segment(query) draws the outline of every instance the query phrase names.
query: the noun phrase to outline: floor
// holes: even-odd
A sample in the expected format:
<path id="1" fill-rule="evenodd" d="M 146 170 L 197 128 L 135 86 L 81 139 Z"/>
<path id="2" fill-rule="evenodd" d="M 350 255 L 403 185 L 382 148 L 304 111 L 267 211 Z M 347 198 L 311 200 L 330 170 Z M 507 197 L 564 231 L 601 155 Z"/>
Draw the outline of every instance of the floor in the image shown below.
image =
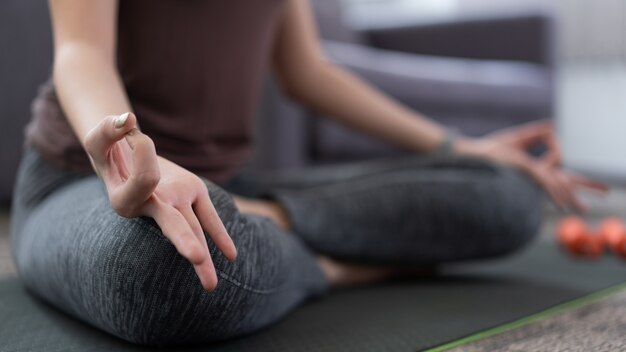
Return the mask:
<path id="1" fill-rule="evenodd" d="M 11 259 L 10 249 L 9 234 L 9 215 L 7 210 L 0 212 L 0 277 L 11 276 L 15 275 L 15 269 L 13 263 Z"/>

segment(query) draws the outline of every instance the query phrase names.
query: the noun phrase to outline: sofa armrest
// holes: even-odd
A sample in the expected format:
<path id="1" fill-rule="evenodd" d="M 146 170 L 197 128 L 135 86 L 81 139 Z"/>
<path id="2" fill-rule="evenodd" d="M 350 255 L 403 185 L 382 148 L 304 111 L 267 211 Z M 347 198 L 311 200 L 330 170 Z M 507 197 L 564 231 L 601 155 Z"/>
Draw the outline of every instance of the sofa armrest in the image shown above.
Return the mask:
<path id="1" fill-rule="evenodd" d="M 479 59 L 510 60 L 531 62 L 553 68 L 554 62 L 555 35 L 554 17 L 548 12 L 505 14 L 450 19 L 433 22 L 400 26 L 388 25 L 378 28 L 360 28 L 370 45 L 380 48 L 421 54 Z"/>
<path id="2" fill-rule="evenodd" d="M 552 113 L 553 95 L 553 72 L 541 65 L 518 61 L 477 60 L 413 54 L 372 48 L 361 45 L 328 41 L 324 41 L 323 45 L 329 60 L 352 71 L 371 84 L 408 106 L 419 111 L 432 110 L 449 113 L 473 112 L 488 115 L 498 115 L 503 114 L 533 116 L 548 116 Z"/>

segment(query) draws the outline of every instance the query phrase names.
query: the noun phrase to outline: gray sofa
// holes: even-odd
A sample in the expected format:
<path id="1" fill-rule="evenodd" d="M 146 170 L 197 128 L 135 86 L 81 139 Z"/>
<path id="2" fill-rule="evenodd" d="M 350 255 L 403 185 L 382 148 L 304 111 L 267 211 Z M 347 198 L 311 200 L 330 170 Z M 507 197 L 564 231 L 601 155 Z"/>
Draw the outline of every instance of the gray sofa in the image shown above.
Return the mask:
<path id="1" fill-rule="evenodd" d="M 550 116 L 553 111 L 553 75 L 554 67 L 552 18 L 539 12 L 491 15 L 475 18 L 381 29 L 350 30 L 341 20 L 341 10 L 336 0 L 312 0 L 325 49 L 330 59 L 344 66 L 402 102 L 448 125 L 455 126 L 468 134 L 477 135 L 502 127 Z M 50 25 L 45 1 L 2 0 L 0 4 L 0 114 L 4 127 L 0 130 L 0 202 L 8 204 L 23 141 L 23 129 L 30 116 L 30 103 L 38 87 L 50 74 L 51 52 Z M 268 77 L 258 118 L 256 155 L 251 164 L 258 168 L 281 168 L 392 154 L 401 151 L 347 130 L 326 119 L 317 119 L 314 114 L 287 100 Z"/>
<path id="2" fill-rule="evenodd" d="M 30 104 L 36 93 L 37 87 L 48 78 L 50 74 L 51 54 L 52 50 L 49 19 L 45 0 L 26 1 L 20 0 L 2 0 L 0 4 L 0 120 L 2 124 L 0 131 L 0 203 L 5 205 L 9 202 L 15 178 L 16 169 L 21 156 L 23 140 L 23 130 L 30 117 Z"/>

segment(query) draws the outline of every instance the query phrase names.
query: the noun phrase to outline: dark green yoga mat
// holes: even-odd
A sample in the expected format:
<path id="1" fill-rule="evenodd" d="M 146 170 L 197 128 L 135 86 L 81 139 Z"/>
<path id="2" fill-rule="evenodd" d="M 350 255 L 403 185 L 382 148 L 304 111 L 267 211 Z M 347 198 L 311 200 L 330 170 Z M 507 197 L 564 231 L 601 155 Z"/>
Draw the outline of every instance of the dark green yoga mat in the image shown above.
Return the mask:
<path id="1" fill-rule="evenodd" d="M 288 351 L 293 352 L 316 351 L 392 351 L 396 352 L 424 350 L 513 321 L 604 288 L 626 281 L 626 265 L 610 257 L 591 263 L 573 261 L 559 251 L 553 243 L 545 241 L 535 243 L 523 252 L 510 258 L 448 268 L 439 278 L 409 282 L 396 282 L 373 287 L 336 292 L 323 299 L 308 303 L 275 325 L 253 335 L 215 345 L 171 349 L 178 351 Z M 61 313 L 29 296 L 16 278 L 0 281 L 0 351 L 139 351 L 152 349 L 137 347 L 89 327 Z"/>

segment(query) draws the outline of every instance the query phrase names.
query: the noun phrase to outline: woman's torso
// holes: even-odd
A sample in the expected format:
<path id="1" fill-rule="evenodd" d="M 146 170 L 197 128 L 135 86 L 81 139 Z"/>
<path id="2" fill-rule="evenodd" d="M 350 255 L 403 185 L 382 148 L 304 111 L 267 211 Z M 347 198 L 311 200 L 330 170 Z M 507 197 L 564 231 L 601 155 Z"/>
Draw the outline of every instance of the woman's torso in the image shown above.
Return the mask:
<path id="1" fill-rule="evenodd" d="M 223 182 L 232 176 L 247 157 L 251 144 L 251 127 L 256 108 L 262 77 L 267 68 L 274 35 L 284 0 L 120 0 L 118 20 L 118 68 L 129 98 L 142 130 L 154 140 L 159 154 L 198 174 L 218 182 Z M 85 170 L 91 168 L 88 159 L 60 108 L 53 84 L 49 82 L 43 86 L 34 104 L 33 118 L 27 129 L 27 143 L 34 145 L 48 159 L 68 169 Z"/>

